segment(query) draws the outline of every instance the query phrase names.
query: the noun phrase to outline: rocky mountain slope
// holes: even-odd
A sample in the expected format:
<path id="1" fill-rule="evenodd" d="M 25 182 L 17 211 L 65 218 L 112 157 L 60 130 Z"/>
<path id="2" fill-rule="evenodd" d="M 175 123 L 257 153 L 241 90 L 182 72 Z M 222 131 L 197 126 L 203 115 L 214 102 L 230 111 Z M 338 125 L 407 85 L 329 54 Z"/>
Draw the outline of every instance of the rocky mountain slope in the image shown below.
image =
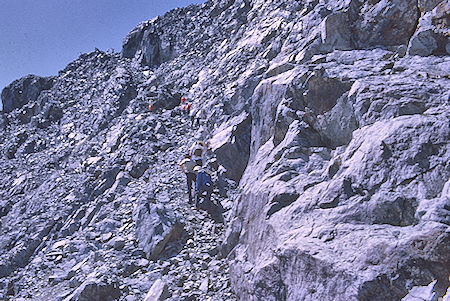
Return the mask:
<path id="1" fill-rule="evenodd" d="M 449 239 L 450 183 L 449 179 L 450 63 L 449 24 L 450 6 L 447 1 L 429 0 L 360 1 L 356 0 L 314 0 L 296 1 L 222 0 L 175 10 L 140 24 L 125 37 L 121 54 L 95 51 L 80 57 L 52 78 L 29 76 L 16 81 L 2 91 L 0 207 L 0 300 L 143 300 L 221 300 L 437 300 L 449 297 L 450 244 Z M 209 167 L 215 171 L 215 201 L 223 203 L 225 221 L 189 207 L 179 162 L 194 139 L 210 140 Z M 180 114 L 179 99 L 184 94 L 192 103 L 192 113 L 202 125 L 193 127 L 187 117 Z M 148 100 L 153 99 L 154 112 L 147 111 Z"/>

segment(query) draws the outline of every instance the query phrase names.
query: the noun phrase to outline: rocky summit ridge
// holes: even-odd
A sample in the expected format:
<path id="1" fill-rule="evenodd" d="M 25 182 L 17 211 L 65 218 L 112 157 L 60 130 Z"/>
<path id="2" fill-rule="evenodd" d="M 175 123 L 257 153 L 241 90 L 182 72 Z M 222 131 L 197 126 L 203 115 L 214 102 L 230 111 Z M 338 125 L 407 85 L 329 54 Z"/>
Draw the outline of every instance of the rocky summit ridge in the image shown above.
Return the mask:
<path id="1" fill-rule="evenodd" d="M 142 22 L 125 37 L 121 53 L 107 53 L 97 50 L 80 56 L 54 77 L 27 76 L 12 83 L 2 91 L 3 110 L 0 120 L 0 300 L 404 300 L 449 300 L 450 250 L 450 143 L 450 82 L 449 1 L 436 0 L 283 0 L 220 0 L 173 10 L 152 20 Z M 197 139 L 208 140 L 211 148 L 206 157 L 216 185 L 213 200 L 223 206 L 212 214 L 195 210 L 187 202 L 185 179 L 178 165 L 191 144 Z M 192 126 L 190 118 L 180 113 L 180 96 L 193 103 L 191 113 L 201 124 Z M 153 112 L 148 111 L 149 99 L 153 102 Z"/>

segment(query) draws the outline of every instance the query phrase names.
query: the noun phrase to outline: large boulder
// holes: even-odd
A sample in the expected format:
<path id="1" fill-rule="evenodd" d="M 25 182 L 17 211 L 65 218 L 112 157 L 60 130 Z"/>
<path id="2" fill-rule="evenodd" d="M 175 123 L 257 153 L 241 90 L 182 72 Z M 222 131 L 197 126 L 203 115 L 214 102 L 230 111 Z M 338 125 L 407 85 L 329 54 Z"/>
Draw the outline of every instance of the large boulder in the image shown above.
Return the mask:
<path id="1" fill-rule="evenodd" d="M 351 38 L 350 32 L 350 28 L 348 22 L 348 15 L 339 11 L 338 13 L 334 13 L 326 17 L 322 22 L 320 26 L 322 43 L 325 45 L 322 47 L 329 51 L 337 49 L 344 50 L 348 50 L 353 48 Z"/>
<path id="2" fill-rule="evenodd" d="M 387 1 L 384 0 L 380 1 L 351 1 L 349 8 L 349 19 L 353 29 L 355 42 L 358 48 L 363 48 L 377 46 L 381 46 L 406 45 L 414 32 L 419 17 L 419 13 L 417 5 L 417 0 L 399 0 Z"/>
<path id="3" fill-rule="evenodd" d="M 150 89 L 145 96 L 149 99 L 153 106 L 153 110 L 156 111 L 160 109 L 173 109 L 180 104 L 181 93 L 175 91 L 168 86 L 163 86 L 157 87 L 157 90 L 154 86 L 152 87 L 156 89 Z"/>
<path id="4" fill-rule="evenodd" d="M 140 42 L 142 38 L 143 34 L 144 31 L 148 28 L 149 24 L 149 22 L 143 22 L 139 24 L 133 29 L 133 30 L 129 32 L 125 38 L 124 38 L 122 47 L 121 56 L 125 58 L 134 58 L 134 57 L 140 46 Z"/>
<path id="5" fill-rule="evenodd" d="M 408 55 L 415 55 L 426 56 L 433 55 L 446 55 L 450 54 L 449 40 L 450 30 L 449 24 L 450 10 L 450 4 L 446 1 L 442 1 L 439 5 L 434 5 L 434 9 L 427 12 L 420 18 L 418 26 L 408 45 Z"/>
<path id="6" fill-rule="evenodd" d="M 160 64 L 171 58 L 170 52 L 165 51 L 166 49 L 164 46 L 163 33 L 156 22 L 158 18 L 151 21 L 142 22 L 125 37 L 123 44 L 121 56 L 125 58 L 137 58 L 144 65 L 152 67 Z"/>
<path id="7" fill-rule="evenodd" d="M 4 88 L 1 94 L 1 97 L 3 105 L 3 112 L 7 113 L 17 108 L 20 108 L 26 104 L 30 102 L 36 101 L 42 91 L 50 89 L 53 85 L 54 79 L 53 77 L 41 77 L 33 75 L 29 75 L 15 81 L 8 86 Z"/>
<path id="8" fill-rule="evenodd" d="M 165 300 L 169 297 L 169 293 L 167 287 L 167 286 L 162 280 L 158 279 L 153 284 L 146 296 L 145 295 L 144 301 L 161 301 Z"/>
<path id="9" fill-rule="evenodd" d="M 118 300 L 121 295 L 118 282 L 111 281 L 103 278 L 96 278 L 93 276 L 86 280 L 71 294 L 64 299 L 64 301 L 97 301 Z"/>
<path id="10" fill-rule="evenodd" d="M 225 168 L 225 174 L 228 178 L 238 182 L 242 176 L 247 165 L 250 153 L 251 131 L 251 119 L 248 113 L 244 112 L 242 114 L 223 124 L 216 132 L 216 133 L 210 141 L 210 145 L 217 158 L 217 163 Z"/>
<path id="11" fill-rule="evenodd" d="M 179 240 L 183 232 L 183 226 L 179 221 L 174 212 L 167 209 L 162 205 L 149 202 L 143 202 L 135 208 L 133 216 L 136 226 L 136 235 L 139 246 L 146 254 L 148 259 L 155 260 L 160 256 L 166 246 L 170 241 Z"/>

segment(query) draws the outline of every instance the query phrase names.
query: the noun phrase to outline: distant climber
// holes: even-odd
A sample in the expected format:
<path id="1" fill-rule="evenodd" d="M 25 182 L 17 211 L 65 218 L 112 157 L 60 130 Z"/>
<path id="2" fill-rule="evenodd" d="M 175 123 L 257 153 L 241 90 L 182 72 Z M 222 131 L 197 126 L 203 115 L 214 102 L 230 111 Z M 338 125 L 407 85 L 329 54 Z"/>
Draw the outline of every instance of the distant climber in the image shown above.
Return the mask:
<path id="1" fill-rule="evenodd" d="M 198 165 L 202 166 L 203 164 L 203 157 L 207 149 L 207 145 L 202 141 L 199 140 L 194 142 L 190 149 L 190 153 L 191 159 L 195 161 L 196 165 Z"/>
<path id="2" fill-rule="evenodd" d="M 190 114 L 191 122 L 191 127 L 195 127 L 196 125 L 200 126 L 200 111 L 199 111 L 195 114 Z"/>
<path id="3" fill-rule="evenodd" d="M 151 111 L 152 113 L 153 109 L 153 100 L 150 100 L 149 103 L 149 107 L 148 105 L 149 111 Z"/>
<path id="4" fill-rule="evenodd" d="M 191 114 L 191 126 L 194 127 L 200 127 L 204 124 L 206 124 L 206 121 L 208 118 L 204 109 L 200 108 L 197 108 L 197 110 L 194 110 Z"/>
<path id="5" fill-rule="evenodd" d="M 196 176 L 195 189 L 195 207 L 199 209 L 201 204 L 202 204 L 203 209 L 209 210 L 211 206 L 211 196 L 213 188 L 213 183 L 207 169 L 205 169 L 200 166 L 197 166 L 193 169 Z M 200 198 L 204 198 L 203 202 L 200 204 Z"/>
<path id="6" fill-rule="evenodd" d="M 188 116 L 189 116 L 191 105 L 190 103 L 184 103 L 183 105 L 182 103 L 181 110 L 183 114 L 183 115 Z"/>
<path id="7" fill-rule="evenodd" d="M 190 158 L 190 154 L 186 154 L 184 159 L 180 162 L 180 165 L 181 169 L 186 176 L 189 198 L 189 203 L 191 204 L 193 203 L 192 190 L 192 186 L 195 182 L 196 180 L 196 176 L 194 172 L 194 167 L 196 166 L 195 161 Z"/>
<path id="8" fill-rule="evenodd" d="M 195 117 L 194 114 L 191 113 L 190 115 L 191 123 L 191 127 L 195 127 L 194 126 Z"/>

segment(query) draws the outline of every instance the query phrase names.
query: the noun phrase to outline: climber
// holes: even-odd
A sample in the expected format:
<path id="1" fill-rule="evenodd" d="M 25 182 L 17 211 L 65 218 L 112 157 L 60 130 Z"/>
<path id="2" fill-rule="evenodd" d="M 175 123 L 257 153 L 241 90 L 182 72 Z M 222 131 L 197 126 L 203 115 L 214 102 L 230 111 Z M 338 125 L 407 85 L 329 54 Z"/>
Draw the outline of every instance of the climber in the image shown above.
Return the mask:
<path id="1" fill-rule="evenodd" d="M 187 99 L 183 96 L 182 98 L 181 96 L 180 103 L 183 104 L 184 104 L 186 100 Z"/>
<path id="2" fill-rule="evenodd" d="M 180 165 L 181 169 L 186 176 L 189 198 L 189 203 L 192 204 L 192 186 L 196 179 L 196 176 L 194 172 L 194 167 L 196 166 L 195 161 L 190 158 L 190 154 L 186 154 L 184 159 L 180 162 Z"/>
<path id="3" fill-rule="evenodd" d="M 181 110 L 183 114 L 183 115 L 188 116 L 189 116 L 189 114 L 191 106 L 190 104 L 186 102 L 187 103 L 182 104 L 181 109 Z"/>
<path id="4" fill-rule="evenodd" d="M 207 148 L 206 144 L 202 141 L 199 140 L 194 142 L 190 149 L 190 153 L 191 159 L 195 161 L 196 165 L 203 165 L 203 156 L 205 153 L 207 149 Z"/>
<path id="5" fill-rule="evenodd" d="M 193 127 L 197 125 L 200 126 L 200 111 L 199 111 L 195 114 L 190 114 L 191 120 L 191 127 Z"/>
<path id="6" fill-rule="evenodd" d="M 148 110 L 152 112 L 153 110 L 153 99 L 150 99 L 148 108 L 150 109 Z"/>
<path id="7" fill-rule="evenodd" d="M 202 202 L 204 208 L 208 210 L 210 207 L 211 203 L 210 199 L 213 188 L 213 183 L 209 174 L 208 170 L 199 166 L 194 167 L 194 172 L 196 176 L 195 189 L 195 206 L 198 210 L 200 207 L 200 198 L 204 197 L 204 201 Z"/>

